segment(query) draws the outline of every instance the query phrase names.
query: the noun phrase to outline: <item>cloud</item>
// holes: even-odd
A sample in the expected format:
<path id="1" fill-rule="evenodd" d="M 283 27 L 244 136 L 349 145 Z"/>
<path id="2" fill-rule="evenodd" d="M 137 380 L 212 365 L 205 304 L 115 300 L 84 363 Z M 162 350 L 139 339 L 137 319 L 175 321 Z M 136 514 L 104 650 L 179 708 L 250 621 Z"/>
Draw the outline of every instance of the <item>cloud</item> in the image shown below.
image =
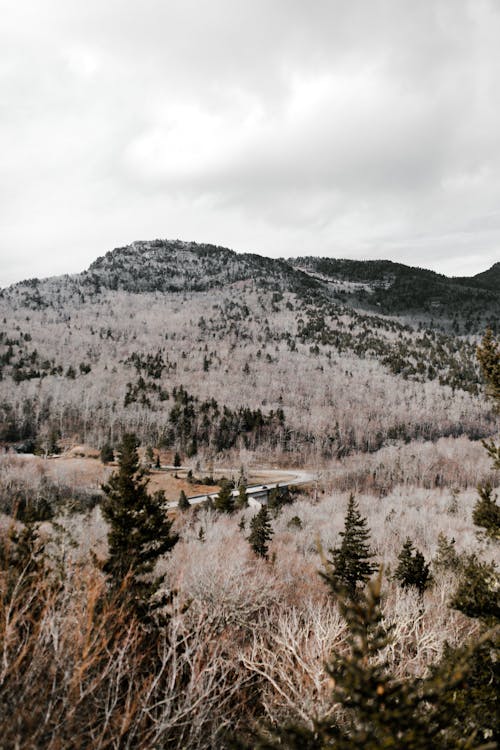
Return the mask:
<path id="1" fill-rule="evenodd" d="M 388 257 L 455 273 L 480 271 L 500 257 L 500 230 L 496 213 L 500 197 L 500 111 L 497 94 L 500 82 L 500 7 L 492 0 L 428 0 L 405 4 L 397 0 L 301 1 L 179 0 L 106 0 L 49 0 L 44 4 L 31 0 L 0 0 L 0 135 L 2 151 L 0 194 L 0 286 L 21 277 L 78 269 L 110 248 L 136 239 L 161 236 L 211 241 L 275 256 L 306 252 L 335 256 Z"/>

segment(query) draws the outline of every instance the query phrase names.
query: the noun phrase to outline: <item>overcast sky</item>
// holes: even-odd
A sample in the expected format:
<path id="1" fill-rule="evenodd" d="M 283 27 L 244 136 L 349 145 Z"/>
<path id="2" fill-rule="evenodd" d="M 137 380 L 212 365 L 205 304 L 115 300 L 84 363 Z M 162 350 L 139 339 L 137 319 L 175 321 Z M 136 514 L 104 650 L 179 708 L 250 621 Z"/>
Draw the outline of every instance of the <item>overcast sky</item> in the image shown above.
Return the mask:
<path id="1" fill-rule="evenodd" d="M 172 238 L 210 242 L 270 256 L 318 255 L 357 258 L 387 258 L 456 275 L 475 274 L 500 259 L 500 2 L 496 0 L 25 0 L 0 0 L 0 286 L 28 277 L 78 271 L 108 250 L 139 239 Z"/>

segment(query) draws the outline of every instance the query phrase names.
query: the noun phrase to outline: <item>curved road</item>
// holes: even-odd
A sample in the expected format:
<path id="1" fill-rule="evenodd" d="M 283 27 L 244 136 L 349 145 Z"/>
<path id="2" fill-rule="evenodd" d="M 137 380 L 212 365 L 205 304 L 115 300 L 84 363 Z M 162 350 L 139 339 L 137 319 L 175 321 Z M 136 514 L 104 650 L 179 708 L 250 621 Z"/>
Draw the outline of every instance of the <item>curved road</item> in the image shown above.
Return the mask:
<path id="1" fill-rule="evenodd" d="M 271 490 L 278 487 L 286 487 L 299 486 L 312 483 L 316 480 L 316 475 L 310 472 L 299 470 L 287 471 L 275 469 L 263 470 L 261 473 L 272 479 L 274 477 L 275 481 L 267 482 L 265 484 L 251 485 L 247 486 L 246 491 L 250 501 L 253 495 L 258 495 L 267 490 Z M 188 496 L 189 504 L 198 504 L 204 502 L 209 498 L 215 499 L 219 493 L 217 492 Z M 172 508 L 177 507 L 178 502 L 170 502 L 167 507 Z M 232 495 L 238 496 L 238 489 L 234 489 Z M 256 497 L 252 503 L 260 505 Z"/>

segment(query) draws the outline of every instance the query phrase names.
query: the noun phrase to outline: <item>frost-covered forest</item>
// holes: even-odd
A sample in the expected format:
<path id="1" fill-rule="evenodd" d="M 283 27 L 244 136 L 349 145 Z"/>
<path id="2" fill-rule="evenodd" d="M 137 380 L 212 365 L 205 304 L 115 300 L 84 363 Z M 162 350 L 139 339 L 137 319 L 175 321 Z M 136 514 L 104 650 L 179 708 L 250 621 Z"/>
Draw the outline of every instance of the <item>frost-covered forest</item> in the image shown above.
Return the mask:
<path id="1" fill-rule="evenodd" d="M 0 292 L 0 604 L 0 707 L 5 748 L 431 748 L 495 748 L 500 736 L 497 716 L 500 510 L 495 496 L 499 486 L 498 407 L 500 400 L 499 295 L 490 279 L 447 280 L 417 269 L 267 259 L 210 246 L 155 241 L 112 251 L 78 276 L 26 281 Z M 153 469 L 174 473 L 171 464 L 215 482 L 217 502 L 167 509 L 164 491 L 153 491 Z M 248 506 L 244 485 L 253 469 L 307 468 L 315 481 L 258 509 Z M 229 504 L 223 479 L 213 480 L 214 472 L 239 477 L 240 496 Z M 432 293 L 404 297 L 421 284 Z"/>

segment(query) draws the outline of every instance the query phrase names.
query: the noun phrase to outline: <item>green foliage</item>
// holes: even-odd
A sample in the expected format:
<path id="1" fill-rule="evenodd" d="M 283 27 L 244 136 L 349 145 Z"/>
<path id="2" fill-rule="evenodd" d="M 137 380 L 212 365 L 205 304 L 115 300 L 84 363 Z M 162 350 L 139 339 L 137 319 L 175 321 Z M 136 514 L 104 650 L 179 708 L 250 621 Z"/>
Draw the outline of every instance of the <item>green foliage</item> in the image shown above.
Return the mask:
<path id="1" fill-rule="evenodd" d="M 114 461 L 114 451 L 112 447 L 109 443 L 105 443 L 100 450 L 100 460 L 105 464 Z"/>
<path id="2" fill-rule="evenodd" d="M 12 525 L 0 538 L 0 569 L 2 573 L 0 580 L 0 597 L 8 601 L 15 591 L 27 589 L 41 574 L 45 565 L 45 548 L 39 534 L 39 524 L 29 522 L 20 527 Z"/>
<path id="3" fill-rule="evenodd" d="M 331 557 L 330 563 L 331 568 L 327 576 L 322 574 L 328 582 L 335 581 L 335 589 L 344 590 L 350 598 L 355 598 L 358 594 L 360 585 L 365 584 L 378 566 L 369 561 L 373 556 L 368 544 L 370 535 L 365 518 L 361 516 L 358 504 L 353 495 L 349 497 L 344 526 L 344 531 L 339 533 L 342 539 L 340 546 L 329 550 Z"/>
<path id="4" fill-rule="evenodd" d="M 500 693 L 500 579 L 495 563 L 480 560 L 475 553 L 459 560 L 459 580 L 450 605 L 468 616 L 479 620 L 483 634 L 469 659 L 467 680 L 456 688 L 448 687 L 442 698 L 442 703 L 453 710 L 453 728 L 467 734 L 475 732 L 479 740 L 490 741 L 494 747 L 500 746 L 500 722 L 498 708 L 498 697 Z M 500 352 L 497 343 L 493 340 L 492 331 L 488 330 L 477 352 L 478 357 L 487 385 L 487 392 L 500 408 Z M 485 530 L 485 535 L 493 541 L 499 540 L 499 509 L 490 485 L 478 487 L 479 496 L 473 511 L 473 519 L 475 524 Z M 458 658 L 462 656 L 467 646 L 455 648 L 446 645 L 439 668 L 444 671 Z M 493 461 L 495 468 L 500 469 L 500 448 L 493 441 L 484 444 Z"/>
<path id="5" fill-rule="evenodd" d="M 326 750 L 330 748 L 334 750 L 467 750 L 481 747 L 485 750 L 495 746 L 476 743 L 473 731 L 465 731 L 462 726 L 455 727 L 456 714 L 454 705 L 443 698 L 467 679 L 467 665 L 471 655 L 469 650 L 449 661 L 445 669 L 435 671 L 433 675 L 423 679 L 413 678 L 399 679 L 392 673 L 387 656 L 387 647 L 392 642 L 391 631 L 383 625 L 380 588 L 381 576 L 355 599 L 344 597 L 337 587 L 337 580 L 327 573 L 327 577 L 339 599 L 339 606 L 348 626 L 347 651 L 334 651 L 325 667 L 332 683 L 332 708 L 325 716 L 315 720 L 313 728 L 290 724 L 271 729 L 257 738 L 250 746 L 256 750 Z"/>
<path id="6" fill-rule="evenodd" d="M 484 378 L 487 384 L 487 391 L 489 395 L 494 401 L 499 409 L 500 407 L 500 347 L 498 342 L 494 339 L 492 330 L 488 328 L 484 336 L 481 344 L 477 349 L 477 357 L 481 367 Z"/>
<path id="7" fill-rule="evenodd" d="M 475 648 L 471 650 L 470 646 L 465 645 L 453 649 L 446 643 L 439 665 L 432 670 L 439 670 L 444 677 L 444 689 L 440 699 L 444 710 L 450 715 L 450 727 L 457 735 L 470 736 L 476 734 L 478 742 L 491 743 L 493 748 L 498 748 L 500 743 L 500 730 L 498 706 L 498 697 L 500 693 L 500 639 L 498 631 L 484 635 Z M 467 677 L 459 686 L 448 680 L 448 674 L 453 673 L 454 665 L 463 659 L 467 659 Z"/>
<path id="8" fill-rule="evenodd" d="M 184 490 L 181 490 L 178 503 L 178 509 L 183 512 L 188 511 L 191 506 L 191 505 L 188 499 Z"/>
<path id="9" fill-rule="evenodd" d="M 120 586 L 128 575 L 132 585 L 140 589 L 145 576 L 151 573 L 159 557 L 169 551 L 179 538 L 171 533 L 172 522 L 167 517 L 165 497 L 163 492 L 157 492 L 150 496 L 147 491 L 148 480 L 144 470 L 140 465 L 137 451 L 138 443 L 134 434 L 127 433 L 123 437 L 118 453 L 119 468 L 112 474 L 107 484 L 102 486 L 105 496 L 101 507 L 104 518 L 109 523 L 108 542 L 108 557 L 103 570 L 108 574 L 111 584 L 116 587 Z"/>
<path id="10" fill-rule="evenodd" d="M 415 587 L 421 595 L 429 585 L 431 580 L 429 564 L 427 564 L 423 555 L 420 551 L 415 548 L 410 538 L 407 538 L 398 557 L 398 565 L 394 574 L 394 579 L 398 581 L 403 588 Z"/>
<path id="11" fill-rule="evenodd" d="M 276 516 L 278 515 L 284 505 L 290 504 L 293 502 L 291 494 L 288 488 L 278 486 L 269 491 L 268 508 Z"/>
<path id="12" fill-rule="evenodd" d="M 179 468 L 181 465 L 181 457 L 179 453 L 177 451 L 174 456 L 173 465 L 175 468 Z"/>
<path id="13" fill-rule="evenodd" d="M 500 507 L 496 501 L 497 497 L 493 492 L 491 485 L 478 486 L 479 497 L 473 509 L 473 521 L 475 525 L 485 529 L 486 535 L 494 539 L 500 539 Z"/>
<path id="14" fill-rule="evenodd" d="M 436 555 L 433 561 L 433 566 L 436 571 L 457 571 L 460 567 L 462 563 L 461 557 L 457 552 L 455 547 L 456 543 L 454 538 L 449 539 L 441 532 L 438 536 L 437 548 Z"/>
<path id="15" fill-rule="evenodd" d="M 250 533 L 248 539 L 249 543 L 256 555 L 267 559 L 268 555 L 268 543 L 271 539 L 274 533 L 271 524 L 268 511 L 266 505 L 262 505 L 261 509 L 253 517 L 250 522 Z"/>
<path id="16" fill-rule="evenodd" d="M 238 489 L 238 495 L 235 501 L 235 508 L 239 510 L 243 509 L 248 507 L 248 498 L 245 484 L 240 483 Z"/>
<path id="17" fill-rule="evenodd" d="M 235 508 L 235 504 L 232 492 L 232 484 L 226 481 L 222 483 L 219 492 L 214 501 L 214 507 L 218 512 L 231 514 Z"/>
<path id="18" fill-rule="evenodd" d="M 485 562 L 480 560 L 473 554 L 467 557 L 464 562 L 458 586 L 450 603 L 452 607 L 461 611 L 470 617 L 478 618 L 489 624 L 494 624 L 500 620 L 500 577 L 494 562 Z"/>

